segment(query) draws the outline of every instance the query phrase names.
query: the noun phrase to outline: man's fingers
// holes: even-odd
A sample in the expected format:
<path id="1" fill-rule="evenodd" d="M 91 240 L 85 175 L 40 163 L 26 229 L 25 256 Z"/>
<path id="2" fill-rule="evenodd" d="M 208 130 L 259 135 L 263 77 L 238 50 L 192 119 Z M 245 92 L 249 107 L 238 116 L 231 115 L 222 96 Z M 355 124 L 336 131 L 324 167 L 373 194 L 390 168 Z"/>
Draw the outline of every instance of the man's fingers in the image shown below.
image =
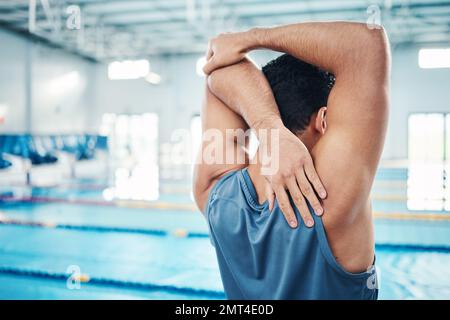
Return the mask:
<path id="1" fill-rule="evenodd" d="M 304 169 L 307 177 L 309 181 L 310 181 L 320 198 L 325 199 L 327 195 L 326 191 L 318 175 L 312 162 L 312 160 L 305 162 Z"/>
<path id="2" fill-rule="evenodd" d="M 203 68 L 203 72 L 207 75 L 209 75 L 214 71 L 223 67 L 227 65 L 223 63 L 223 61 L 218 60 L 221 58 L 219 58 L 215 55 L 213 55 Z"/>
<path id="3" fill-rule="evenodd" d="M 295 214 L 293 210 L 287 194 L 284 188 L 285 187 L 277 187 L 273 190 L 275 190 L 276 198 L 277 198 L 280 209 L 285 217 L 287 222 L 292 228 L 296 228 L 297 226 L 297 220 Z"/>
<path id="4" fill-rule="evenodd" d="M 312 217 L 309 209 L 303 196 L 295 179 L 293 178 L 292 178 L 287 181 L 287 186 L 290 194 L 301 216 L 303 221 L 307 227 L 311 227 L 314 225 L 314 221 Z"/>
<path id="5" fill-rule="evenodd" d="M 207 75 L 208 75 L 217 68 L 214 65 L 214 56 L 212 56 L 207 62 L 203 68 L 203 72 Z"/>
<path id="6" fill-rule="evenodd" d="M 213 51 L 210 46 L 209 44 L 207 52 L 205 59 L 206 57 L 206 61 L 209 61 L 213 55 Z"/>
<path id="7" fill-rule="evenodd" d="M 269 211 L 272 212 L 274 205 L 275 198 L 275 194 L 271 186 L 267 182 L 266 187 L 266 196 L 268 201 L 269 207 Z"/>
<path id="8" fill-rule="evenodd" d="M 302 193 L 306 198 L 307 199 L 317 215 L 319 216 L 323 214 L 323 209 L 311 185 L 310 186 L 310 182 L 306 177 L 305 173 L 301 167 L 296 173 L 296 177 Z"/>

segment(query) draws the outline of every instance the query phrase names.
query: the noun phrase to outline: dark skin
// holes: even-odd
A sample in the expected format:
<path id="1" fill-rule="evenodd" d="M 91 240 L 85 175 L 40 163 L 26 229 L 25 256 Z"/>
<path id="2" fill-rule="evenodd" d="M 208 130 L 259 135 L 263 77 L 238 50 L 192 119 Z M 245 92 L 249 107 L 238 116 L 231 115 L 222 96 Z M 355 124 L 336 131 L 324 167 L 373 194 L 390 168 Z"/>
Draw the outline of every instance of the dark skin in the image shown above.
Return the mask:
<path id="1" fill-rule="evenodd" d="M 389 45 L 383 29 L 370 30 L 364 24 L 340 22 L 322 23 L 304 23 L 265 29 L 256 29 L 241 33 L 221 35 L 211 41 L 205 71 L 210 77 L 203 111 L 204 129 L 210 127 L 277 128 L 284 133 L 280 136 L 280 152 L 285 152 L 279 170 L 270 177 L 261 176 L 259 163 L 249 165 L 249 172 L 261 202 L 269 198 L 267 190 L 274 190 L 281 208 L 290 222 L 292 213 L 286 205 L 280 205 L 286 201 L 283 191 L 288 190 L 306 223 L 310 217 L 305 211 L 304 198 L 321 191 L 309 177 L 305 169 L 305 149 L 311 157 L 327 195 L 319 204 L 324 210 L 323 222 L 333 254 L 347 271 L 354 272 L 364 271 L 373 262 L 374 248 L 372 214 L 369 195 L 382 150 L 387 126 L 390 64 Z M 336 83 L 330 94 L 327 107 L 313 116 L 308 127 L 304 132 L 289 135 L 282 126 L 276 104 L 260 70 L 244 59 L 247 52 L 257 48 L 266 48 L 283 52 L 332 72 L 336 77 Z M 241 168 L 247 164 L 208 167 L 201 164 L 196 166 L 194 192 L 198 206 L 203 208 L 210 189 L 224 173 Z M 302 171 L 310 183 L 309 187 L 303 181 Z M 255 114 L 265 116 L 258 120 Z M 315 209 L 318 203 L 311 202 Z M 238 144 L 232 147 L 242 149 Z"/>

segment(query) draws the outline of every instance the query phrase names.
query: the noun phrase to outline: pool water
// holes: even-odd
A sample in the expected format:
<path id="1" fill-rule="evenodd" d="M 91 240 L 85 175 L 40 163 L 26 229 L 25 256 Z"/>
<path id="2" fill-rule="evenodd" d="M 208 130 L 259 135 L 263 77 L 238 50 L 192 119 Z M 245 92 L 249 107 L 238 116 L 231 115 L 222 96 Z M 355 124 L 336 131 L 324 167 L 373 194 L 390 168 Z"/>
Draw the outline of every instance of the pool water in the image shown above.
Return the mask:
<path id="1" fill-rule="evenodd" d="M 18 201 L 0 203 L 0 215 L 4 222 L 0 227 L 0 299 L 224 299 L 224 295 L 214 250 L 207 236 L 207 227 L 201 213 L 187 210 L 137 208 L 103 205 L 49 202 L 39 203 Z M 400 222 L 394 223 L 381 221 L 376 223 L 383 241 L 377 243 L 377 266 L 380 277 L 380 299 L 450 299 L 450 248 L 442 244 L 448 243 L 450 235 L 448 222 L 439 222 L 429 226 L 431 236 L 440 234 L 439 245 L 431 241 L 425 246 L 398 241 L 390 243 L 386 234 L 391 234 L 394 226 L 397 233 L 408 233 L 413 238 L 421 240 L 421 222 Z M 75 266 L 90 277 L 89 283 L 81 283 L 81 288 L 72 290 L 67 287 L 68 266 Z M 74 192 L 74 197 L 83 198 L 94 194 Z"/>
<path id="2" fill-rule="evenodd" d="M 450 251 L 435 251 L 428 249 L 410 249 L 406 248 L 398 249 L 380 246 L 377 249 L 377 267 L 380 277 L 380 299 L 450 299 Z"/>

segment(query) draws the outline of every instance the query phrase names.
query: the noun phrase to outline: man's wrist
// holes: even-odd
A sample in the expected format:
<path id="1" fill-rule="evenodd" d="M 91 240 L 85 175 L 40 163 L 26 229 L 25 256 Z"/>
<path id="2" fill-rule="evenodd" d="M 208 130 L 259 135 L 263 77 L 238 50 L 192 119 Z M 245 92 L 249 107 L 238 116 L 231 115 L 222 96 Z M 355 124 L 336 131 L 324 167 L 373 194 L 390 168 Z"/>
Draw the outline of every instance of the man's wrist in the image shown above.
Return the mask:
<path id="1" fill-rule="evenodd" d="M 264 46 L 265 40 L 267 36 L 268 29 L 266 28 L 265 28 L 256 27 L 251 29 L 246 32 L 247 34 L 249 46 L 248 50 L 252 50 L 265 47 Z"/>
<path id="2" fill-rule="evenodd" d="M 280 129 L 284 128 L 284 125 L 279 115 L 274 114 L 274 115 L 265 116 L 263 119 L 257 121 L 252 125 L 252 129 L 257 130 L 265 130 L 276 129 Z"/>

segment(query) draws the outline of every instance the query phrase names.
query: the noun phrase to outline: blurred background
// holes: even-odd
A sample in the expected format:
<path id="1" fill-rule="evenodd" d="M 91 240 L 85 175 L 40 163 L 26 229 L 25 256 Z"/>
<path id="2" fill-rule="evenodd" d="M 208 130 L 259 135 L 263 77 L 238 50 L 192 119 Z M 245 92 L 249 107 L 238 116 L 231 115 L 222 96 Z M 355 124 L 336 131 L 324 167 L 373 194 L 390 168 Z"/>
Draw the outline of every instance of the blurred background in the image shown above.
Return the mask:
<path id="1" fill-rule="evenodd" d="M 450 1 L 430 0 L 317 1 L 295 0 L 60 0 L 0 0 L 0 299 L 220 299 L 224 297 L 214 250 L 209 241 L 206 222 L 193 203 L 191 193 L 192 159 L 201 137 L 199 117 L 204 81 L 201 70 L 208 38 L 220 32 L 245 30 L 252 27 L 321 20 L 350 20 L 384 25 L 391 40 L 393 61 L 390 120 L 386 144 L 372 194 L 376 230 L 377 262 L 380 275 L 380 299 L 450 299 L 450 186 L 447 177 L 450 165 Z M 272 52 L 259 51 L 251 55 L 261 65 L 278 55 Z"/>

